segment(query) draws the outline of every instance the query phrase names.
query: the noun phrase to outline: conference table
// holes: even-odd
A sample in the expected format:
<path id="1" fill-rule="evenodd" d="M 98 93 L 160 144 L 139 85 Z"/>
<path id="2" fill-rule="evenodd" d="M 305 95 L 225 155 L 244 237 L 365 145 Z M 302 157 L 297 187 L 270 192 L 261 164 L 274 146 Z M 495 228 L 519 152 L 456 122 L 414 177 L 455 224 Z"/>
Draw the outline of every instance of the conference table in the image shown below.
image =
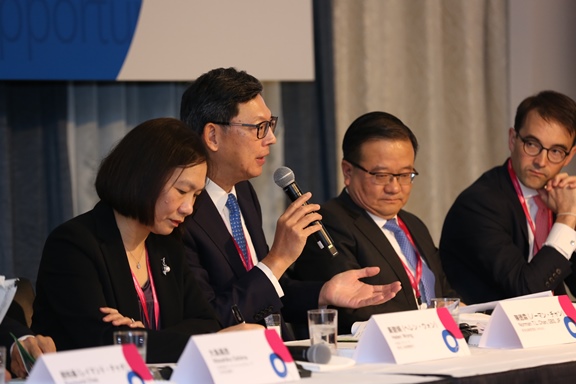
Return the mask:
<path id="1" fill-rule="evenodd" d="M 576 343 L 521 349 L 490 349 L 470 347 L 471 355 L 454 358 L 432 360 L 418 363 L 400 364 L 379 363 L 375 364 L 358 364 L 346 366 L 330 364 L 322 367 L 326 371 L 312 371 L 310 377 L 303 378 L 299 381 L 304 384 L 366 384 L 385 383 L 389 384 L 404 383 L 481 383 L 492 384 L 503 383 L 508 384 L 523 383 L 573 383 L 576 379 Z M 339 343 L 338 355 L 349 357 L 353 355 L 354 343 Z M 310 345 L 308 340 L 287 343 L 291 345 Z M 14 380 L 9 383 L 23 383 L 29 381 L 23 380 Z"/>
<path id="2" fill-rule="evenodd" d="M 361 384 L 384 383 L 425 383 L 429 382 L 440 383 L 504 383 L 508 384 L 519 383 L 574 383 L 576 379 L 576 343 L 542 347 L 538 347 L 523 349 L 489 349 L 474 347 L 470 347 L 471 354 L 467 356 L 416 363 L 406 364 L 362 364 L 339 369 L 334 365 L 335 370 L 319 372 L 312 372 L 311 377 L 302 379 L 305 384 L 341 384 L 348 383 Z M 339 348 L 339 353 L 345 355 L 351 355 L 350 351 L 343 351 Z M 347 350 L 353 346 L 346 345 Z"/>

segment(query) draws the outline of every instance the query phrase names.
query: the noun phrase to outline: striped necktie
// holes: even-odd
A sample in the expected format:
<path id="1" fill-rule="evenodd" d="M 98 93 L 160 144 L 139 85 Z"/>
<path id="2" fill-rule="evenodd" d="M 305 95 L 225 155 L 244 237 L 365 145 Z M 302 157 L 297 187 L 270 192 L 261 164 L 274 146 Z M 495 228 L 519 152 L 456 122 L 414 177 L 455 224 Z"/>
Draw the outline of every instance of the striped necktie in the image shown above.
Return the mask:
<path id="1" fill-rule="evenodd" d="M 416 271 L 417 261 L 417 256 L 415 251 L 407 236 L 397 223 L 395 218 L 387 221 L 383 227 L 384 228 L 393 232 L 402 252 L 413 270 Z M 424 261 L 422 263 L 422 274 L 419 286 L 422 302 L 429 304 L 431 298 L 435 297 L 434 291 L 435 277 L 433 273 Z"/>

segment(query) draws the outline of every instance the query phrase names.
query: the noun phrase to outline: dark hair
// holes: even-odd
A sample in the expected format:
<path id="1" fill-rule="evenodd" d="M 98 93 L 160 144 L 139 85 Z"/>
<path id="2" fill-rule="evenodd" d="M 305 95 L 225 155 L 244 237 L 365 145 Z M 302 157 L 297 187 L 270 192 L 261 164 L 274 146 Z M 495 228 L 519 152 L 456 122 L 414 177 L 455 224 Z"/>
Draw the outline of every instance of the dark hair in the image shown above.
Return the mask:
<path id="1" fill-rule="evenodd" d="M 573 137 L 573 145 L 576 144 L 576 102 L 566 95 L 553 91 L 547 90 L 525 99 L 521 102 L 517 108 L 514 124 L 514 130 L 518 133 L 523 126 L 529 112 L 534 110 L 547 122 L 553 121 L 558 123 L 564 127 L 569 135 Z"/>
<path id="2" fill-rule="evenodd" d="M 393 140 L 409 140 L 413 147 L 416 156 L 418 148 L 418 143 L 416 138 L 412 131 L 398 118 L 386 112 L 371 112 L 362 115 L 352 122 L 344 135 L 342 147 L 344 159 L 357 163 L 361 161 L 360 156 L 361 147 L 365 142 L 376 139 Z"/>
<path id="3" fill-rule="evenodd" d="M 180 111 L 180 119 L 198 133 L 202 134 L 205 125 L 211 122 L 228 122 L 239 114 L 238 105 L 249 101 L 261 94 L 263 87 L 259 80 L 243 71 L 238 71 L 234 68 L 219 68 L 210 71 L 197 78 L 182 95 Z"/>
<path id="4" fill-rule="evenodd" d="M 130 131 L 111 151 L 102 161 L 95 182 L 96 191 L 100 199 L 108 204 L 119 213 L 125 216 L 136 219 L 146 226 L 154 222 L 155 209 L 156 203 L 164 187 L 176 168 L 187 168 L 206 162 L 207 156 L 206 150 L 200 137 L 182 122 L 173 118 L 157 118 L 142 123 Z"/>

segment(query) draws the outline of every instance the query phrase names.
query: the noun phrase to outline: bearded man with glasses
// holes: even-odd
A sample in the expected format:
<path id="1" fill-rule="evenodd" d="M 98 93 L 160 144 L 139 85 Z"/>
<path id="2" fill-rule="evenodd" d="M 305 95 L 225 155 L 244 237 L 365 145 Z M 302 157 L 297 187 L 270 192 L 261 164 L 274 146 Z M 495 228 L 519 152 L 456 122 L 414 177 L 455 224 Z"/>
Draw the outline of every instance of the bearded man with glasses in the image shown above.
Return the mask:
<path id="1" fill-rule="evenodd" d="M 493 301 L 539 292 L 553 290 L 555 294 L 566 294 L 565 283 L 572 293 L 576 293 L 576 277 L 572 260 L 576 245 L 576 177 L 560 172 L 574 157 L 576 134 L 576 103 L 568 96 L 552 91 L 543 91 L 522 101 L 517 109 L 514 125 L 509 131 L 510 158 L 502 165 L 489 170 L 459 195 L 445 218 L 440 243 L 440 252 L 445 271 L 451 284 L 469 304 Z"/>
<path id="2" fill-rule="evenodd" d="M 380 274 L 364 280 L 371 284 L 387 284 L 399 280 L 404 288 L 391 300 L 376 306 L 354 309 L 338 308 L 339 333 L 350 333 L 353 322 L 368 320 L 372 314 L 421 309 L 425 309 L 433 297 L 458 297 L 457 293 L 449 286 L 442 270 L 438 252 L 426 226 L 419 218 L 403 209 L 408 200 L 417 172 L 414 166 L 418 143 L 412 131 L 393 115 L 383 112 L 371 112 L 357 118 L 346 131 L 342 144 L 343 158 L 341 165 L 345 187 L 339 196 L 321 205 L 320 213 L 325 227 L 330 234 L 339 253 L 334 258 L 319 250 L 313 239 L 309 239 L 303 253 L 295 263 L 294 272 L 296 277 L 307 280 L 327 280 L 340 272 L 373 265 L 380 266 Z"/>

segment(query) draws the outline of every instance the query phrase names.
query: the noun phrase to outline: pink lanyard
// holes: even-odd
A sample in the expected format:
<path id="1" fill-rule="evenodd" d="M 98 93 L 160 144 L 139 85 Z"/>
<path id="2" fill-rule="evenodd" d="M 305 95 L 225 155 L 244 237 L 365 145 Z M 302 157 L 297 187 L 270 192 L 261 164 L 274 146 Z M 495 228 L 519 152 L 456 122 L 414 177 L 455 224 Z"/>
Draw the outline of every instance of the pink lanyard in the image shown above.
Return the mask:
<path id="1" fill-rule="evenodd" d="M 533 254 L 535 254 L 541 249 L 542 245 L 537 243 L 536 238 L 536 230 L 535 225 L 532 219 L 527 205 L 526 200 L 523 195 L 520 185 L 512 165 L 510 157 L 507 163 L 507 168 L 513 184 L 515 190 L 524 212 L 534 239 L 534 249 Z M 548 231 L 550 231 L 552 224 L 552 212 L 548 209 Z"/>
<path id="2" fill-rule="evenodd" d="M 420 295 L 419 285 L 422 275 L 422 260 L 416 247 L 412 237 L 406 226 L 400 218 L 401 217 L 397 217 L 398 224 L 407 237 L 414 250 L 417 259 L 416 268 L 416 277 L 412 272 L 408 266 L 401 260 L 404 268 L 407 274 L 410 281 L 411 285 L 415 292 L 418 303 L 418 305 L 422 305 L 421 293 Z"/>
<path id="3" fill-rule="evenodd" d="M 233 237 L 234 236 L 231 236 L 233 240 L 235 246 L 242 262 L 244 266 L 247 271 L 251 270 L 253 267 L 253 263 L 250 250 L 247 239 L 246 240 L 246 246 L 248 263 L 245 259 L 242 251 Z"/>
<path id="4" fill-rule="evenodd" d="M 157 298 L 155 287 L 150 268 L 148 254 L 146 249 L 146 260 L 148 271 L 148 276 L 152 292 L 154 307 L 155 321 L 155 325 L 156 326 L 152 327 L 148 310 L 146 299 L 143 291 L 135 275 L 131 270 L 133 280 L 142 308 L 145 318 L 145 327 L 156 330 L 158 330 L 159 316 L 159 304 Z"/>

